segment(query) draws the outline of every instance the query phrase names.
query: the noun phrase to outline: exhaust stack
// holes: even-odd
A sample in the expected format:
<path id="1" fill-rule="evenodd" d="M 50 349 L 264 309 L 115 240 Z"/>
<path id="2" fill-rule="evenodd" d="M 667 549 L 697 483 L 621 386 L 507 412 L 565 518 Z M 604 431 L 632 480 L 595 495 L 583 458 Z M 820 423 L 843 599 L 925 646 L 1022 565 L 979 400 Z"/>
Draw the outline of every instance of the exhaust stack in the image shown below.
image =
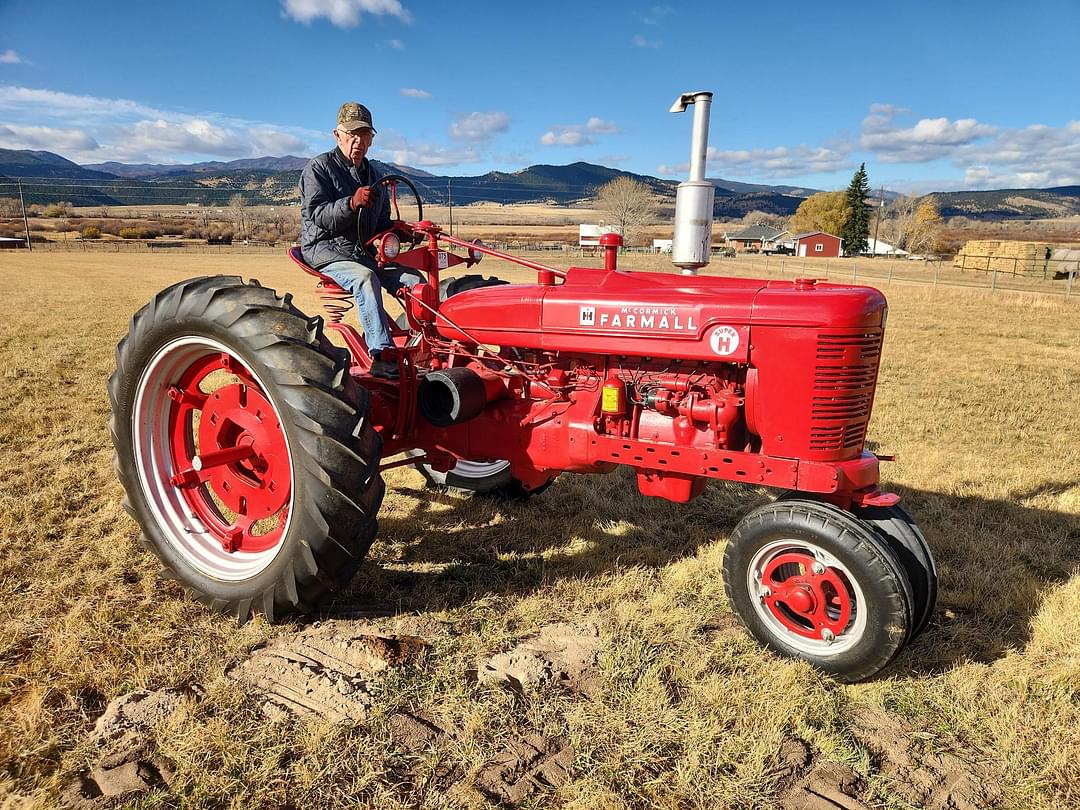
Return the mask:
<path id="1" fill-rule="evenodd" d="M 697 269 L 709 264 L 712 233 L 713 208 L 715 189 L 713 185 L 705 181 L 705 167 L 712 92 L 699 91 L 680 95 L 669 111 L 673 113 L 684 112 L 689 105 L 694 105 L 693 129 L 689 180 L 679 184 L 677 189 L 672 254 L 672 264 L 682 268 L 684 275 L 696 275 Z"/>

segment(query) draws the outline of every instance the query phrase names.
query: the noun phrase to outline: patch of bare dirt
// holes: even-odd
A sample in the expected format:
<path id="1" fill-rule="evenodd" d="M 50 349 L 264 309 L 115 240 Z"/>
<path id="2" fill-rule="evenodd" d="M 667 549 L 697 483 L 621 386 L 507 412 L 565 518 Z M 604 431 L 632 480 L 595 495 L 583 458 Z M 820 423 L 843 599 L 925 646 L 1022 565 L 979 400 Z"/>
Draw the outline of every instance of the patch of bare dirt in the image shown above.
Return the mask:
<path id="1" fill-rule="evenodd" d="M 295 634 L 278 638 L 253 653 L 250 658 L 231 670 L 228 675 L 261 696 L 264 701 L 264 711 L 270 719 L 281 719 L 288 712 L 302 717 L 323 719 L 332 722 L 357 722 L 364 719 L 372 702 L 371 687 L 376 678 L 392 667 L 400 667 L 417 658 L 428 644 L 417 636 L 381 634 L 371 624 L 329 621 L 306 628 Z"/>
<path id="2" fill-rule="evenodd" d="M 516 807 L 538 793 L 549 792 L 570 781 L 574 751 L 568 740 L 561 738 L 549 738 L 534 734 L 514 740 L 497 756 L 481 769 L 472 785 L 459 783 L 452 788 L 448 796 L 455 801 L 468 807 L 487 806 L 491 803 Z"/>
<path id="3" fill-rule="evenodd" d="M 600 642 L 598 629 L 593 625 L 551 624 L 545 626 L 509 651 L 495 655 L 480 664 L 476 674 L 478 682 L 501 684 L 520 692 L 534 691 L 551 683 L 588 695 L 594 694 L 600 686 L 600 675 L 598 665 Z"/>
<path id="4" fill-rule="evenodd" d="M 201 697 L 199 690 L 164 689 L 155 691 L 141 690 L 122 696 L 112 701 L 98 720 L 88 740 L 101 752 L 97 765 L 71 782 L 61 793 L 60 799 L 63 806 L 82 810 L 103 807 L 112 799 L 130 798 L 153 789 L 167 787 L 173 780 L 172 762 L 154 754 L 154 729 L 178 710 L 186 697 Z"/>
<path id="5" fill-rule="evenodd" d="M 977 763 L 967 762 L 951 752 L 913 753 L 911 742 L 918 738 L 911 726 L 899 718 L 871 706 L 859 706 L 854 711 L 852 729 L 855 739 L 870 752 L 874 765 L 890 782 L 891 791 L 914 806 L 931 810 L 982 810 L 1000 805 L 1002 796 L 1000 788 Z"/>
<path id="6" fill-rule="evenodd" d="M 909 724 L 874 707 L 860 706 L 853 711 L 852 733 L 856 741 L 868 750 L 874 770 L 888 781 L 888 792 L 910 806 L 924 810 L 986 810 L 1000 805 L 1002 800 L 1000 788 L 980 767 L 948 752 L 920 754 L 912 749 L 920 736 Z M 826 760 L 815 762 L 810 746 L 802 740 L 791 738 L 783 743 L 772 764 L 781 789 L 777 804 L 784 810 L 868 810 L 878 804 L 869 794 L 867 783 L 847 765 Z"/>

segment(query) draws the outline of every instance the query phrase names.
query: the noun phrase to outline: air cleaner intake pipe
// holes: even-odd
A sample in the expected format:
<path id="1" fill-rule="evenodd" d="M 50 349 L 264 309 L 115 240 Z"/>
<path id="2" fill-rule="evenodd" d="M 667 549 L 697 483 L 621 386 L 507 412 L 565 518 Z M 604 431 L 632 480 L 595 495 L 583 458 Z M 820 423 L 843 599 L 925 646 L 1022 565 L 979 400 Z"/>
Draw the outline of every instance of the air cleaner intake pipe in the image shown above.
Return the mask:
<path id="1" fill-rule="evenodd" d="M 455 367 L 428 373 L 420 383 L 417 394 L 419 410 L 425 419 L 434 426 L 444 427 L 466 421 L 479 415 L 489 402 L 498 398 L 505 393 L 505 387 L 493 374 L 490 384 L 473 369 L 465 367 Z"/>
<path id="2" fill-rule="evenodd" d="M 675 113 L 684 112 L 689 105 L 694 105 L 693 129 L 689 180 L 678 185 L 676 197 L 675 222 L 672 251 L 672 261 L 675 266 L 682 268 L 684 275 L 696 275 L 697 269 L 709 264 L 712 233 L 713 207 L 715 187 L 705 180 L 705 171 L 712 92 L 698 91 L 681 94 L 669 111 Z"/>

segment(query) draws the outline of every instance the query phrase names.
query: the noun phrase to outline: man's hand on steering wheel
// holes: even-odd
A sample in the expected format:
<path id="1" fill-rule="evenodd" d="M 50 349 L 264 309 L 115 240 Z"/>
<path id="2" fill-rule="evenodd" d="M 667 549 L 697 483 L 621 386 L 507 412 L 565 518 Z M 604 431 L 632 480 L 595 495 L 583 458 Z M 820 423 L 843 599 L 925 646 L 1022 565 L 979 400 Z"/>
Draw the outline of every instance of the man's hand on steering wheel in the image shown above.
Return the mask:
<path id="1" fill-rule="evenodd" d="M 355 212 L 360 208 L 364 208 L 368 206 L 374 193 L 374 186 L 361 186 L 355 191 L 350 200 L 350 209 Z"/>

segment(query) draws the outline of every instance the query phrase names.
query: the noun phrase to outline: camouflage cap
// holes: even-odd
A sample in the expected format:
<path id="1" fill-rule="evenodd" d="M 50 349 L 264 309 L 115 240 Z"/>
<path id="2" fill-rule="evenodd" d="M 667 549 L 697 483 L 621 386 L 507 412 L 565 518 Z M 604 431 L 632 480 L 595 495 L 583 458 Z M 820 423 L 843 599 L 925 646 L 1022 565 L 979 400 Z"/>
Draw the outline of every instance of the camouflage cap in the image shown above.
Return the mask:
<path id="1" fill-rule="evenodd" d="M 368 128 L 375 132 L 370 111 L 363 105 L 356 102 L 345 102 L 339 109 L 337 116 L 337 128 L 347 131 Z"/>

